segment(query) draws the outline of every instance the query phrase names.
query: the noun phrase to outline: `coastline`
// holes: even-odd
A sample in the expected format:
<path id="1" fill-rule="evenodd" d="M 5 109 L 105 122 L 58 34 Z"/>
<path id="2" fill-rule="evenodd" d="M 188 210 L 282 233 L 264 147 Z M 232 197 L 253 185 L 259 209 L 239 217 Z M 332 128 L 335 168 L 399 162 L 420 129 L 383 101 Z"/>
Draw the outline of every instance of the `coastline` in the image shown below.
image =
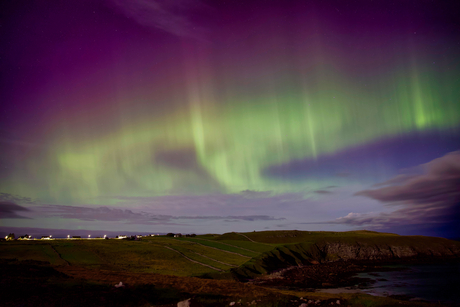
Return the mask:
<path id="1" fill-rule="evenodd" d="M 274 272 L 271 274 L 259 277 L 249 281 L 256 285 L 283 290 L 291 290 L 333 294 L 339 294 L 343 293 L 352 294 L 367 294 L 375 296 L 386 296 L 408 301 L 413 300 L 419 300 L 418 296 L 404 295 L 383 295 L 374 291 L 369 291 L 375 280 L 368 278 L 356 277 L 360 273 L 367 273 L 372 276 L 378 276 L 377 272 L 388 272 L 407 271 L 409 266 L 426 265 L 437 265 L 460 264 L 460 258 L 433 257 L 435 258 L 399 259 L 388 261 L 351 260 L 321 263 L 298 266 L 294 266 Z"/>

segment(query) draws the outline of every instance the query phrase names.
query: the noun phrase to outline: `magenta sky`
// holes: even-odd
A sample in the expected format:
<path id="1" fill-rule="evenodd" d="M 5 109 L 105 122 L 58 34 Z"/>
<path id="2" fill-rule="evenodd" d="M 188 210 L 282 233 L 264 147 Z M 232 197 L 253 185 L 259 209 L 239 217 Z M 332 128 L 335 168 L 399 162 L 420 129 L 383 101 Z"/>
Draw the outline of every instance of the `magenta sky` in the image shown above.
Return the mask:
<path id="1" fill-rule="evenodd" d="M 455 2 L 401 1 L 212 1 L 109 0 L 103 1 L 5 1 L 0 4 L 0 89 L 1 95 L 0 132 L 0 230 L 51 229 L 103 231 L 216 233 L 273 229 L 326 230 L 368 229 L 400 233 L 458 237 L 460 190 L 460 81 L 459 77 L 460 33 Z"/>

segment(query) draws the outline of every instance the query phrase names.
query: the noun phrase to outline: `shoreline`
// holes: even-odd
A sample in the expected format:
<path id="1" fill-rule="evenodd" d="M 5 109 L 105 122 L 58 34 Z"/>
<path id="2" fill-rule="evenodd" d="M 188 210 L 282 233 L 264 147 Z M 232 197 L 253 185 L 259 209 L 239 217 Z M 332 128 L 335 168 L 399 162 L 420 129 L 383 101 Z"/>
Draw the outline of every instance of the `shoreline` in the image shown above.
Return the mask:
<path id="1" fill-rule="evenodd" d="M 369 289 L 370 285 L 377 281 L 369 278 L 356 277 L 357 273 L 368 273 L 405 271 L 409 269 L 403 266 L 430 264 L 437 264 L 460 263 L 460 258 L 438 257 L 433 258 L 399 259 L 373 261 L 369 260 L 353 260 L 329 262 L 288 267 L 264 276 L 258 277 L 248 282 L 256 285 L 283 290 L 291 290 L 335 294 L 345 293 L 354 294 L 367 294 L 375 296 L 386 296 L 375 293 L 370 293 L 364 289 Z M 398 296 L 399 299 L 408 300 L 413 300 L 417 298 L 408 295 Z"/>

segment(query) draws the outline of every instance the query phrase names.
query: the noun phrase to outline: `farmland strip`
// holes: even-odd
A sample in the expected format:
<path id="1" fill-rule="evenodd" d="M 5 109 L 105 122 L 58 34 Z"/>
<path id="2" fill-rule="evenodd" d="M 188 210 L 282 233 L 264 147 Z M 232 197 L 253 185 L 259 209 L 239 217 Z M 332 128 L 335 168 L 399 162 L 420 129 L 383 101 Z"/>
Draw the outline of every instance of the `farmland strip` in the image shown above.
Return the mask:
<path id="1" fill-rule="evenodd" d="M 49 244 L 49 245 L 54 252 L 58 255 L 58 257 L 66 263 L 66 265 L 71 265 L 68 261 L 63 258 L 61 254 L 57 251 L 53 245 Z"/>
<path id="2" fill-rule="evenodd" d="M 222 241 L 218 241 L 219 244 L 221 244 L 237 248 L 243 250 L 255 253 L 259 253 L 258 252 L 251 250 L 241 247 L 234 245 L 229 244 L 221 242 Z M 212 242 L 216 242 L 217 241 L 213 241 L 204 239 L 198 239 L 200 240 Z M 250 240 L 255 243 L 260 243 L 258 242 L 257 242 Z"/>
<path id="3" fill-rule="evenodd" d="M 60 259 L 66 263 L 66 265 L 70 265 L 70 262 L 69 262 L 63 258 L 62 259 L 62 255 L 55 249 L 53 245 L 49 244 L 48 244 L 51 249 L 57 254 Z"/>
<path id="4" fill-rule="evenodd" d="M 228 251 L 214 247 L 202 244 L 195 241 L 194 242 L 194 243 L 202 246 L 214 249 L 225 252 L 238 255 L 239 256 L 246 258 L 252 258 L 248 256 L 247 256 L 234 252 Z M 200 239 L 201 240 L 212 242 L 214 242 L 209 240 Z M 251 252 L 253 252 L 252 250 Z M 256 253 L 255 251 L 254 253 Z"/>
<path id="5" fill-rule="evenodd" d="M 195 263 L 199 264 L 203 266 L 205 266 L 218 271 L 225 272 L 222 270 L 209 265 L 193 260 L 189 258 L 182 253 L 170 247 L 166 246 L 164 246 L 164 247 L 169 249 L 178 253 L 188 260 Z"/>
<path id="6" fill-rule="evenodd" d="M 234 267 L 238 267 L 238 266 L 226 263 L 215 259 L 210 257 L 197 252 L 191 251 L 190 249 L 190 252 L 192 252 L 203 257 L 211 260 L 222 264 L 227 266 Z"/>
<path id="7" fill-rule="evenodd" d="M 237 233 L 237 234 L 242 236 L 246 238 L 250 241 L 255 243 L 268 245 L 272 246 L 269 244 L 261 242 L 257 242 L 253 240 L 246 235 L 241 233 Z"/>

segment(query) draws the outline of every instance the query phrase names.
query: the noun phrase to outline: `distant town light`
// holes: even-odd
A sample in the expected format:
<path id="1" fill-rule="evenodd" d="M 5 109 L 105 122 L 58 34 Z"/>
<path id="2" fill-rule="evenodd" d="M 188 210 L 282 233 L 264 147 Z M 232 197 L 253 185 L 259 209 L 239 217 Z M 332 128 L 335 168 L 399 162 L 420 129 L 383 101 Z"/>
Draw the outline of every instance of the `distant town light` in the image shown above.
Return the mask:
<path id="1" fill-rule="evenodd" d="M 108 235 L 104 235 L 104 238 L 108 237 L 106 236 Z"/>
<path id="2" fill-rule="evenodd" d="M 92 235 L 88 235 L 88 238 L 92 237 L 90 236 Z"/>
<path id="3" fill-rule="evenodd" d="M 67 235 L 67 238 L 70 238 L 70 235 Z"/>

